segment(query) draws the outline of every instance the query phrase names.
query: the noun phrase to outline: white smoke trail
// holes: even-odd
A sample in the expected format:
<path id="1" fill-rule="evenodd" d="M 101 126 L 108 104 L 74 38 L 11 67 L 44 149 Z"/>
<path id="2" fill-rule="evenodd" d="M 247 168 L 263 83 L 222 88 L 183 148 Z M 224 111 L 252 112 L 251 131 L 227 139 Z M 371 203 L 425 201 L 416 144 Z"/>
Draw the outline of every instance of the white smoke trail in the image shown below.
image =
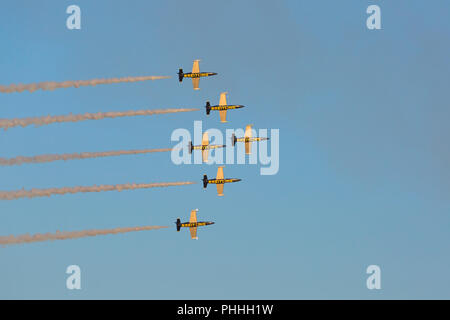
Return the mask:
<path id="1" fill-rule="evenodd" d="M 0 236 L 0 245 L 11 245 L 47 241 L 60 240 L 73 239 L 87 237 L 91 237 L 100 235 L 117 234 L 132 232 L 151 230 L 155 230 L 165 228 L 169 228 L 166 226 L 145 226 L 141 227 L 131 227 L 108 229 L 97 230 L 97 229 L 78 231 L 68 232 L 60 232 L 58 231 L 55 233 L 36 234 L 32 235 L 27 234 L 16 236 L 12 235 L 8 236 Z"/>
<path id="2" fill-rule="evenodd" d="M 107 84 L 127 82 L 133 82 L 155 80 L 171 78 L 170 76 L 141 76 L 137 77 L 127 77 L 104 79 L 80 80 L 74 81 L 70 81 L 56 82 L 52 81 L 36 83 L 28 84 L 13 84 L 6 86 L 0 84 L 0 92 L 3 93 L 21 92 L 26 91 L 33 92 L 40 89 L 43 90 L 52 90 L 60 88 L 66 88 L 73 87 L 77 88 L 81 86 L 94 86 L 100 84 Z"/>
<path id="3" fill-rule="evenodd" d="M 106 118 L 110 118 L 134 116 L 152 115 L 161 114 L 198 111 L 200 109 L 194 108 L 189 109 L 183 108 L 176 109 L 163 109 L 126 111 L 120 112 L 108 112 L 88 113 L 75 115 L 71 114 L 59 116 L 27 117 L 29 118 L 0 119 L 0 128 L 4 128 L 6 130 L 13 127 L 20 126 L 25 127 L 33 124 L 36 126 L 46 125 L 54 123 L 71 122 L 75 122 L 87 120 L 98 120 Z"/>
<path id="4" fill-rule="evenodd" d="M 0 158 L 0 165 L 5 166 L 20 165 L 26 163 L 40 163 L 51 162 L 61 160 L 67 160 L 82 159 L 104 157 L 126 155 L 141 154 L 161 152 L 167 152 L 172 150 L 172 148 L 165 148 L 163 149 L 152 149 L 130 150 L 111 151 L 103 152 L 85 152 L 81 153 L 59 154 L 47 154 L 35 156 L 27 157 L 23 156 L 19 156 L 14 158 Z"/>
<path id="5" fill-rule="evenodd" d="M 11 191 L 0 191 L 0 200 L 11 200 L 28 197 L 29 198 L 41 197 L 55 195 L 63 195 L 69 193 L 73 194 L 76 193 L 101 192 L 106 191 L 116 191 L 140 189 L 145 189 L 159 187 L 179 186 L 195 184 L 197 182 L 175 182 L 159 183 L 137 184 L 135 183 L 131 184 L 127 184 L 91 186 L 85 186 L 67 187 L 43 189 L 38 189 L 24 190 L 26 189 Z"/>

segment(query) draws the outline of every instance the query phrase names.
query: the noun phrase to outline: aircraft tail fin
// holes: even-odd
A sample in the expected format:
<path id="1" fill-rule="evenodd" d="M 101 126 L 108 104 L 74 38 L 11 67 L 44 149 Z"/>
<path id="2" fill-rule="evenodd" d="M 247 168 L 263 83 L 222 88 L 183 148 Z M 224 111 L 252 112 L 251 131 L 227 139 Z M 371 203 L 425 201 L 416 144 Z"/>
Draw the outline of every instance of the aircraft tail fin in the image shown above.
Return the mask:
<path id="1" fill-rule="evenodd" d="M 189 154 L 192 154 L 193 149 L 194 149 L 192 141 L 189 141 L 189 148 L 188 146 L 189 150 Z"/>
<path id="2" fill-rule="evenodd" d="M 207 175 L 204 175 L 203 178 L 203 187 L 206 188 L 207 188 L 208 183 L 208 179 Z"/>
<path id="3" fill-rule="evenodd" d="M 179 81 L 180 82 L 182 82 L 184 77 L 183 69 L 180 68 L 178 73 Z"/>
<path id="4" fill-rule="evenodd" d="M 177 232 L 179 232 L 181 228 L 181 222 L 180 218 L 177 218 L 176 224 L 177 230 Z"/>
<path id="5" fill-rule="evenodd" d="M 206 114 L 209 115 L 211 110 L 210 102 L 208 100 L 206 103 Z"/>
<path id="6" fill-rule="evenodd" d="M 232 146 L 234 147 L 237 141 L 237 139 L 234 133 L 233 133 L 231 137 L 232 142 Z"/>

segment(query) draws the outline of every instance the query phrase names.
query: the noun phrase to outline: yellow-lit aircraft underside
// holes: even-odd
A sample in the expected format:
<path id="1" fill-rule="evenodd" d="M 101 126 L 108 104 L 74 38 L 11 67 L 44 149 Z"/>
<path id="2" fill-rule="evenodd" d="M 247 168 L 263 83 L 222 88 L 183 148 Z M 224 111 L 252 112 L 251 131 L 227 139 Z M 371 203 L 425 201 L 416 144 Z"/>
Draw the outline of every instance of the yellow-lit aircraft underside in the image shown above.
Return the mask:
<path id="1" fill-rule="evenodd" d="M 242 105 L 228 105 L 227 102 L 227 92 L 222 92 L 220 95 L 220 100 L 218 105 L 211 106 L 209 101 L 207 101 L 206 106 L 206 114 L 209 115 L 211 110 L 215 111 L 219 111 L 220 119 L 221 122 L 223 123 L 227 122 L 226 118 L 227 114 L 227 110 L 239 109 L 245 107 Z"/>
<path id="2" fill-rule="evenodd" d="M 203 180 L 203 185 L 205 189 L 209 183 L 213 184 L 217 184 L 216 185 L 218 196 L 224 196 L 223 190 L 224 188 L 224 184 L 227 183 L 231 183 L 241 181 L 241 179 L 231 178 L 225 179 L 224 177 L 223 170 L 224 166 L 219 166 L 218 169 L 216 179 L 207 179 L 207 177 L 205 174 Z"/>
<path id="3" fill-rule="evenodd" d="M 243 138 L 236 138 L 234 134 L 232 136 L 232 146 L 233 146 L 238 142 L 244 142 L 245 144 L 245 150 L 246 154 L 251 154 L 251 150 L 252 142 L 262 141 L 269 140 L 269 138 L 263 137 L 252 137 L 253 133 L 252 126 L 251 124 L 246 126 L 245 133 Z"/>
<path id="4" fill-rule="evenodd" d="M 181 223 L 180 219 L 178 218 L 176 223 L 177 229 L 178 232 L 183 227 L 188 227 L 190 230 L 191 239 L 198 239 L 197 234 L 197 227 L 201 226 L 205 226 L 209 225 L 214 224 L 214 222 L 208 221 L 197 221 L 197 217 L 196 212 L 197 214 L 198 209 L 196 209 L 191 211 L 189 222 L 187 222 Z"/>
<path id="5" fill-rule="evenodd" d="M 193 64 L 192 71 L 191 73 L 185 73 L 184 74 L 183 69 L 179 69 L 179 74 L 178 72 L 179 80 L 181 83 L 184 78 L 190 78 L 192 79 L 193 89 L 195 90 L 199 90 L 199 82 L 201 77 L 207 77 L 215 75 L 217 75 L 217 73 L 211 72 L 200 72 L 199 65 L 199 61 L 201 60 L 194 60 Z"/>
<path id="6" fill-rule="evenodd" d="M 227 145 L 210 145 L 209 142 L 208 132 L 204 132 L 202 139 L 202 143 L 203 144 L 194 146 L 191 141 L 190 143 L 189 141 L 189 153 L 192 153 L 193 150 L 202 150 L 202 161 L 204 162 L 208 162 L 209 150 L 221 148 L 223 148 Z"/>

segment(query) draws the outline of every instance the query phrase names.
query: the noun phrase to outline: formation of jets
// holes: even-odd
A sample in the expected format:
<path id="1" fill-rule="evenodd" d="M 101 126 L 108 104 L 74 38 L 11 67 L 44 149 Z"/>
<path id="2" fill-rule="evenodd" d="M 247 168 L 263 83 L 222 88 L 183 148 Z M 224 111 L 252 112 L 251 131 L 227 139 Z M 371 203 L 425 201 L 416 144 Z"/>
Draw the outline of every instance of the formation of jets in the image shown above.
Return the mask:
<path id="1" fill-rule="evenodd" d="M 211 111 L 219 111 L 220 122 L 227 123 L 227 111 L 230 110 L 243 108 L 243 105 L 227 104 L 227 92 L 221 92 L 218 105 L 211 105 L 209 100 L 206 103 L 206 114 L 209 115 Z M 239 182 L 242 179 L 234 178 L 224 178 L 224 167 L 219 165 L 215 179 L 208 179 L 207 174 L 204 175 L 202 180 L 204 190 L 210 184 L 215 184 L 217 189 L 218 196 L 224 196 L 224 187 L 225 183 Z M 200 60 L 194 60 L 191 73 L 184 73 L 180 67 L 178 74 L 180 84 L 184 78 L 192 78 L 193 90 L 199 90 L 199 82 L 201 77 L 208 77 L 218 74 L 213 72 L 200 72 L 199 63 Z M 197 227 L 211 225 L 215 222 L 207 221 L 197 221 L 197 209 L 191 211 L 189 222 L 181 222 L 180 217 L 175 222 L 177 231 L 184 227 L 188 227 L 190 230 L 191 239 L 198 239 L 197 234 Z M 263 137 L 253 137 L 252 130 L 252 124 L 246 126 L 244 137 L 237 137 L 233 133 L 231 139 L 231 144 L 233 147 L 239 142 L 245 143 L 245 152 L 248 156 L 251 152 L 252 142 L 264 141 L 270 139 Z M 189 140 L 188 150 L 191 155 L 194 150 L 202 150 L 202 162 L 208 162 L 209 150 L 227 147 L 224 145 L 214 145 L 210 144 L 208 133 L 204 132 L 202 137 L 202 141 L 201 145 L 195 145 Z"/>

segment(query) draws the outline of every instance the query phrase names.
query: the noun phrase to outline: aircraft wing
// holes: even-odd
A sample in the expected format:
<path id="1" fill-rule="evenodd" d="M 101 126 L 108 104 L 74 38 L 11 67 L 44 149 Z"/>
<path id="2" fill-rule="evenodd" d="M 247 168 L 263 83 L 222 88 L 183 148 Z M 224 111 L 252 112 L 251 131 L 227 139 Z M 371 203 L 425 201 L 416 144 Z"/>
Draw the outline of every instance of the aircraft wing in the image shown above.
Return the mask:
<path id="1" fill-rule="evenodd" d="M 192 239 L 198 240 L 196 239 L 198 239 L 197 234 L 197 227 L 190 227 L 191 240 Z"/>
<path id="2" fill-rule="evenodd" d="M 223 189 L 224 191 L 224 184 L 216 184 L 218 196 L 224 196 Z"/>
<path id="3" fill-rule="evenodd" d="M 206 163 L 207 161 L 208 163 L 209 150 L 207 149 L 203 150 L 202 151 L 202 161 Z"/>
<path id="4" fill-rule="evenodd" d="M 193 89 L 195 90 L 199 90 L 199 84 L 200 78 L 192 78 Z"/>
<path id="5" fill-rule="evenodd" d="M 216 179 L 224 179 L 223 166 L 219 166 L 218 169 Z"/>
<path id="6" fill-rule="evenodd" d="M 247 155 L 251 154 L 251 143 L 252 143 L 250 140 L 249 142 L 245 142 L 245 152 Z"/>
<path id="7" fill-rule="evenodd" d="M 199 61 L 201 60 L 194 60 L 193 62 L 192 73 L 198 73 L 200 72 L 199 65 Z"/>
<path id="8" fill-rule="evenodd" d="M 222 106 L 227 105 L 227 93 L 229 92 L 222 92 L 220 95 L 219 107 L 220 106 Z"/>
<path id="9" fill-rule="evenodd" d="M 196 216 L 197 210 L 192 210 L 191 213 L 189 222 L 192 223 L 196 223 L 197 221 L 197 214 Z"/>
<path id="10" fill-rule="evenodd" d="M 202 146 L 206 146 L 209 145 L 209 139 L 208 132 L 204 132 L 202 138 Z"/>
<path id="11" fill-rule="evenodd" d="M 227 122 L 226 120 L 227 110 L 221 110 L 220 112 L 219 110 L 220 117 L 220 121 L 223 123 Z"/>
<path id="12" fill-rule="evenodd" d="M 247 138 L 252 138 L 252 126 L 254 125 L 249 124 L 251 125 L 247 125 L 245 131 L 244 137 L 246 138 L 249 137 Z"/>

